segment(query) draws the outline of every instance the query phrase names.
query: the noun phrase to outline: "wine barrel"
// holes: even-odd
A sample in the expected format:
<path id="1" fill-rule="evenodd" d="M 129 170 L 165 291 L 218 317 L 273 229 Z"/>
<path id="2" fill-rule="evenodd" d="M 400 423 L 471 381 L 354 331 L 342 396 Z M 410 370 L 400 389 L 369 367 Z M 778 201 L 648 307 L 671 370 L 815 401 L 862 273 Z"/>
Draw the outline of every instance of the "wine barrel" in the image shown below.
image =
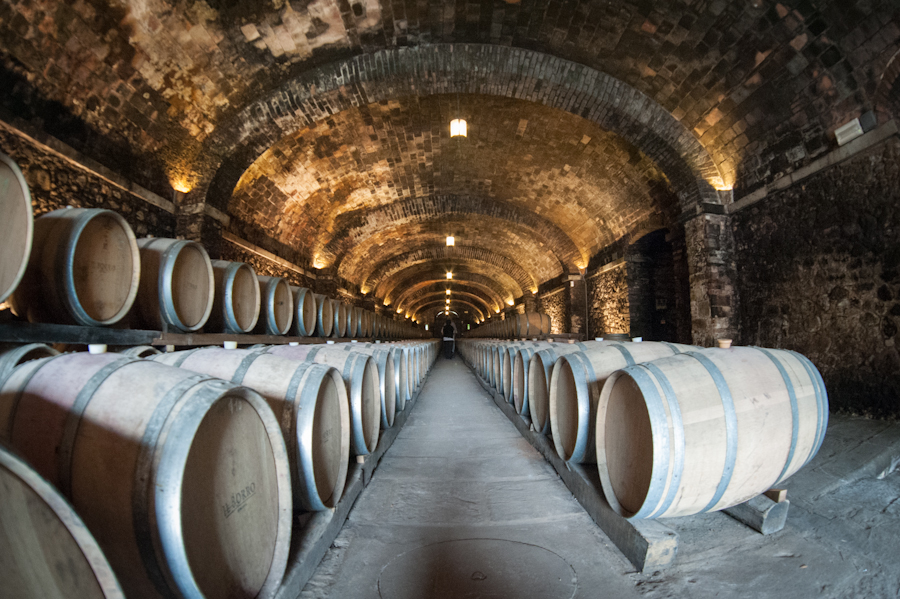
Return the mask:
<path id="1" fill-rule="evenodd" d="M 126 316 L 135 301 L 140 279 L 140 258 L 135 236 L 126 221 L 118 213 L 100 209 L 62 209 L 45 214 L 34 220 L 34 249 L 30 256 L 28 266 L 20 284 L 10 299 L 13 310 L 16 314 L 33 322 L 48 322 L 89 326 L 105 326 L 114 324 Z"/>
<path id="2" fill-rule="evenodd" d="M 332 304 L 333 318 L 332 337 L 339 338 L 343 338 L 347 336 L 347 327 L 348 323 L 347 318 L 347 308 L 346 304 L 337 300 L 331 300 Z"/>
<path id="3" fill-rule="evenodd" d="M 361 308 L 357 308 L 357 314 L 359 325 L 358 333 L 361 338 L 369 337 L 369 312 L 366 310 Z"/>
<path id="4" fill-rule="evenodd" d="M 334 327 L 333 312 L 333 305 L 330 299 L 321 294 L 314 294 L 317 308 L 317 321 L 316 334 L 320 337 L 327 337 L 331 336 Z"/>
<path id="5" fill-rule="evenodd" d="M 284 335 L 288 333 L 293 322 L 294 314 L 294 300 L 289 283 L 284 279 L 279 277 L 259 276 L 258 281 L 261 301 L 260 317 L 254 330 L 260 334 L 273 335 Z"/>
<path id="6" fill-rule="evenodd" d="M 501 366 L 501 377 L 504 397 L 508 403 L 514 403 L 514 382 L 513 378 L 515 361 L 519 352 L 527 347 L 531 347 L 533 342 L 509 342 L 504 347 Z"/>
<path id="7" fill-rule="evenodd" d="M 553 441 L 558 455 L 565 461 L 576 463 L 594 463 L 596 459 L 594 438 L 597 403 L 603 383 L 614 372 L 627 366 L 654 360 L 701 348 L 693 346 L 659 342 L 611 343 L 598 344 L 585 350 L 560 356 L 553 366 L 549 388 L 549 416 Z"/>
<path id="8" fill-rule="evenodd" d="M 348 311 L 347 315 L 348 323 L 348 329 L 347 336 L 351 338 L 356 338 L 360 337 L 360 308 L 353 306 L 348 306 Z"/>
<path id="9" fill-rule="evenodd" d="M 549 315 L 541 313 L 541 333 L 544 335 L 550 335 L 552 328 L 552 321 Z"/>
<path id="10" fill-rule="evenodd" d="M 398 407 L 398 392 L 396 382 L 396 371 L 394 355 L 388 347 L 382 345 L 354 343 L 342 343 L 319 349 L 318 352 L 339 352 L 360 353 L 370 356 L 376 365 L 379 379 L 379 396 L 381 407 L 381 427 L 385 429 L 392 427 Z"/>
<path id="11" fill-rule="evenodd" d="M 550 347 L 537 351 L 531 356 L 527 376 L 529 410 L 534 428 L 538 432 L 544 434 L 550 434 L 549 401 L 550 382 L 553 366 L 560 356 L 587 349 L 593 345 L 604 342 L 589 341 L 587 342 L 565 343 L 553 343 Z"/>
<path id="12" fill-rule="evenodd" d="M 318 511 L 335 507 L 343 492 L 347 474 L 350 444 L 349 405 L 344 382 L 334 367 L 310 362 L 302 362 L 252 350 L 227 350 L 220 348 L 204 348 L 159 355 L 154 361 L 213 376 L 251 388 L 264 396 L 281 423 L 290 459 L 295 509 Z"/>
<path id="13" fill-rule="evenodd" d="M 216 260 L 212 261 L 215 283 L 214 305 L 208 323 L 208 332 L 245 333 L 252 331 L 258 322 L 261 303 L 261 295 L 256 273 L 252 267 L 245 263 Z"/>
<path id="14" fill-rule="evenodd" d="M 0 545 L 3 549 L 3 555 L 0 559 L 0 579 L 3 585 L 0 595 L 18 599 L 68 599 L 74 597 L 88 599 L 121 599 L 125 598 L 113 571 L 98 544 L 74 510 L 58 491 L 22 460 L 4 447 L 0 446 L 0 532 Z"/>
<path id="15" fill-rule="evenodd" d="M 542 334 L 542 315 L 539 313 L 525 313 L 525 317 L 527 325 L 527 336 L 532 337 L 538 336 Z"/>
<path id="16" fill-rule="evenodd" d="M 151 358 L 162 353 L 154 347 L 146 345 L 136 346 L 122 350 L 118 353 L 124 356 L 135 358 Z"/>
<path id="17" fill-rule="evenodd" d="M 326 345 L 288 346 L 271 346 L 263 351 L 294 360 L 314 362 L 330 365 L 339 371 L 346 385 L 350 409 L 352 450 L 358 455 L 368 455 L 375 450 L 379 436 L 379 426 L 381 419 L 380 382 L 377 367 L 369 355 L 348 352 Z"/>
<path id="18" fill-rule="evenodd" d="M 359 312 L 360 332 L 360 336 L 364 338 L 369 338 L 372 336 L 371 331 L 371 313 L 367 310 L 361 308 Z"/>
<path id="19" fill-rule="evenodd" d="M 142 238 L 137 241 L 141 263 L 141 275 L 138 293 L 135 304 L 137 313 L 144 326 L 159 330 L 166 326 L 185 332 L 196 332 L 205 325 L 213 309 L 215 281 L 211 262 L 205 248 L 194 241 L 159 238 Z"/>
<path id="20" fill-rule="evenodd" d="M 291 286 L 294 299 L 294 307 L 295 311 L 293 321 L 293 331 L 296 336 L 306 337 L 315 335 L 317 311 L 314 294 L 307 288 Z"/>
<path id="21" fill-rule="evenodd" d="M 33 223 L 32 202 L 29 188 L 20 170 L 14 161 L 4 154 L 0 152 L 0 214 L 4 215 L 0 229 L 0 239 L 2 244 L 0 254 L 0 302 L 4 302 L 15 290 L 26 271 L 32 246 L 33 232 Z"/>
<path id="22" fill-rule="evenodd" d="M 395 383 L 398 393 L 398 401 L 397 408 L 400 412 L 405 408 L 406 402 L 410 400 L 416 389 L 413 361 L 411 357 L 409 348 L 398 345 L 387 345 L 390 349 L 394 358 L 395 369 L 394 373 Z"/>
<path id="23" fill-rule="evenodd" d="M 5 346 L 0 350 L 0 384 L 10 375 L 16 366 L 29 361 L 47 357 L 51 357 L 60 354 L 57 350 L 47 345 L 39 343 L 32 344 Z"/>
<path id="24" fill-rule="evenodd" d="M 517 412 L 522 415 L 529 415 L 528 383 L 529 377 L 529 369 L 531 358 L 536 352 L 553 346 L 551 342 L 531 342 L 519 350 L 516 355 L 513 362 L 512 383 L 512 400 Z"/>
<path id="25" fill-rule="evenodd" d="M 608 377 L 600 395 L 596 425 L 596 448 L 599 474 L 604 494 L 615 512 L 632 519 L 680 516 L 719 510 L 744 502 L 789 477 L 813 457 L 821 445 L 827 425 L 829 400 L 819 372 L 806 357 L 791 351 L 743 347 L 690 352 L 624 368 Z"/>
<path id="26" fill-rule="evenodd" d="M 115 354 L 72 353 L 29 362 L 18 367 L 0 388 L 0 436 L 69 499 L 104 551 L 129 598 L 168 596 L 256 598 L 272 597 L 280 585 L 288 557 L 292 514 L 289 462 L 278 421 L 263 398 L 249 389 L 151 361 L 131 359 Z"/>

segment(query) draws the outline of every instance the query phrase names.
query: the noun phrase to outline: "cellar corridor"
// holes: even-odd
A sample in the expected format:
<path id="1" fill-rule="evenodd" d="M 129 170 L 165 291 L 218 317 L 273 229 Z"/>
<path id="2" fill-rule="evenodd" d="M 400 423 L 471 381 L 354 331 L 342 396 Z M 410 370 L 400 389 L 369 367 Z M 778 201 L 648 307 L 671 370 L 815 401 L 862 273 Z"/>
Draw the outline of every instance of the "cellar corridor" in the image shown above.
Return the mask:
<path id="1" fill-rule="evenodd" d="M 299 597 L 303 599 L 448 599 L 467 597 L 570 599 L 648 597 L 652 598 L 744 596 L 780 598 L 892 596 L 900 586 L 895 557 L 900 547 L 900 473 L 891 471 L 889 455 L 900 447 L 900 424 L 832 415 L 824 445 L 814 460 L 785 484 L 792 505 L 784 530 L 765 537 L 720 512 L 662 520 L 679 535 L 676 565 L 661 572 L 637 573 L 576 501 L 548 463 L 518 432 L 458 355 L 453 360 L 437 359 L 404 426 L 353 508 L 344 527 Z M 874 472 L 887 459 L 887 472 Z"/>
<path id="2" fill-rule="evenodd" d="M 300 597 L 423 599 L 429 597 L 502 597 L 556 599 L 599 596 L 595 590 L 604 589 L 603 596 L 623 598 L 640 596 L 624 573 L 632 570 L 582 509 L 543 457 L 524 440 L 458 356 L 449 361 L 439 356 L 402 431 L 384 457 L 368 487 L 359 498 L 346 524 Z"/>

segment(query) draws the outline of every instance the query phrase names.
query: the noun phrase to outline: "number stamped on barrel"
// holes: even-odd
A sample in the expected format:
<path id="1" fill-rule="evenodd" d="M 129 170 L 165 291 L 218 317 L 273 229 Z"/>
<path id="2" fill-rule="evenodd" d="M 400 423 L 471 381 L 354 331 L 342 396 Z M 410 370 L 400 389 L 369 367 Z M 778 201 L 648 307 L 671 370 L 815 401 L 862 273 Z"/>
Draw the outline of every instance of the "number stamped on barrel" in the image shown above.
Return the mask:
<path id="1" fill-rule="evenodd" d="M 232 494 L 228 500 L 223 505 L 223 510 L 225 518 L 229 518 L 233 513 L 242 511 L 250 499 L 255 495 L 256 489 L 255 481 L 242 489 Z"/>

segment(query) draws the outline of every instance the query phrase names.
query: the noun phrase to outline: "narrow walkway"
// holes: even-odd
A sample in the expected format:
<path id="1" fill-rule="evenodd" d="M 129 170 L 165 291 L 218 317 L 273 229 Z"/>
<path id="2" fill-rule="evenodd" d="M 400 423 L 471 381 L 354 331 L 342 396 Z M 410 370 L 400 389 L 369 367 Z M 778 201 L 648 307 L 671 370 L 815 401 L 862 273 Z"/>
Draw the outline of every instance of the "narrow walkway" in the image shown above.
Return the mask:
<path id="1" fill-rule="evenodd" d="M 304 599 L 414 599 L 476 597 L 561 599 L 597 597 L 626 598 L 640 596 L 625 573 L 632 570 L 571 495 L 549 465 L 516 431 L 458 356 L 452 360 L 438 359 L 403 430 L 383 459 L 340 534 L 300 596 Z"/>

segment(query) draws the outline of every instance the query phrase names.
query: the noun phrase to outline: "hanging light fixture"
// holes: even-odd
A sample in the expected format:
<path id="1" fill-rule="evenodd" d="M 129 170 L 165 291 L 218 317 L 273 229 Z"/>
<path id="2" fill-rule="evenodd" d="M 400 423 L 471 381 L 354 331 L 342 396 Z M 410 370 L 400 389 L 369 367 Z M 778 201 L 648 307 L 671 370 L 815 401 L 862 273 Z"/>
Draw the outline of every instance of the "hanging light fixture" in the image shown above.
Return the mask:
<path id="1" fill-rule="evenodd" d="M 452 272 L 447 272 L 446 274 L 446 278 L 449 280 L 452 279 Z"/>
<path id="2" fill-rule="evenodd" d="M 446 245 L 449 246 L 454 246 L 455 244 L 455 240 L 454 236 L 450 235 L 446 237 Z"/>
<path id="3" fill-rule="evenodd" d="M 446 289 L 446 294 L 449 295 L 451 294 L 451 290 L 449 289 L 450 288 Z"/>
<path id="4" fill-rule="evenodd" d="M 467 122 L 463 119 L 459 117 L 460 113 L 459 102 L 459 97 L 457 94 L 457 107 L 456 112 L 457 118 L 451 120 L 450 127 L 450 132 L 451 138 L 456 137 L 467 137 Z"/>
<path id="5" fill-rule="evenodd" d="M 467 137 L 467 123 L 464 119 L 459 118 L 451 120 L 450 126 L 451 137 Z"/>

